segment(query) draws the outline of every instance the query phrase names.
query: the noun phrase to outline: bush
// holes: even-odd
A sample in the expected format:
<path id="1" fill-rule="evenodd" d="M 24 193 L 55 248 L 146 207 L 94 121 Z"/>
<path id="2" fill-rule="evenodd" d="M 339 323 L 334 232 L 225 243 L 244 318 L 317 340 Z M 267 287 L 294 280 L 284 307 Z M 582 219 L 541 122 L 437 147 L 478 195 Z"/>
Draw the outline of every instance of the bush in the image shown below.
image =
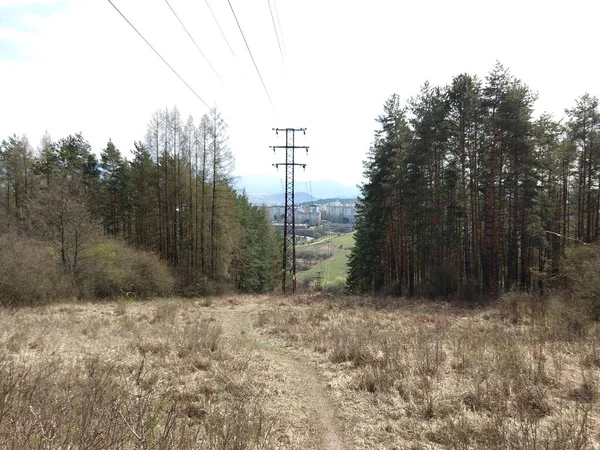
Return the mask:
<path id="1" fill-rule="evenodd" d="M 58 255 L 41 241 L 9 233 L 0 236 L 0 305 L 7 306 L 38 305 L 54 300 L 76 297 L 83 298 L 104 298 L 122 295 L 132 295 L 143 298 L 155 295 L 165 295 L 172 292 L 174 285 L 174 277 L 156 255 L 132 249 L 116 241 L 108 240 L 89 247 L 82 252 L 78 268 L 74 275 L 64 273 Z"/>
<path id="2" fill-rule="evenodd" d="M 155 295 L 165 295 L 172 292 L 175 282 L 174 278 L 166 266 L 156 255 L 132 249 L 117 241 L 107 240 L 83 250 L 80 266 L 76 274 L 81 296 L 88 298 L 105 298 L 120 295 L 133 295 L 144 298 Z"/>
<path id="3" fill-rule="evenodd" d="M 341 293 L 345 292 L 346 288 L 346 277 L 344 276 L 339 276 L 332 282 L 330 282 L 326 284 L 326 290 L 327 292 L 336 293 Z"/>
<path id="4" fill-rule="evenodd" d="M 0 304 L 7 306 L 15 306 L 45 303 L 53 299 L 67 297 L 72 293 L 72 288 L 68 280 L 63 275 L 55 254 L 40 242 L 34 239 L 22 238 L 14 234 L 0 235 Z"/>
<path id="5" fill-rule="evenodd" d="M 600 320 L 600 277 L 597 276 L 600 269 L 600 251 L 596 248 L 582 246 L 567 249 L 560 279 L 560 283 L 567 291 L 571 298 L 575 299 L 583 314 L 589 319 L 596 321 Z"/>

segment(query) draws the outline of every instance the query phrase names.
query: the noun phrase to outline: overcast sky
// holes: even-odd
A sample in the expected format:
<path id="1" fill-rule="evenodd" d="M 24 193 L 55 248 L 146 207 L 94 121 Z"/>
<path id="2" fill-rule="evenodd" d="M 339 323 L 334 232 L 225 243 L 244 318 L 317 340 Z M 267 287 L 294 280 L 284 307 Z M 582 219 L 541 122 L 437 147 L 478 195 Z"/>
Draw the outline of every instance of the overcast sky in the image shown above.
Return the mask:
<path id="1" fill-rule="evenodd" d="M 424 0 L 269 0 L 279 15 L 285 53 L 282 61 L 267 0 L 231 0 L 273 102 L 272 107 L 259 79 L 226 0 L 208 0 L 232 48 L 232 53 L 213 19 L 204 0 L 168 0 L 221 78 L 220 82 L 172 14 L 165 0 L 112 0 L 121 11 L 209 105 L 217 107 L 230 127 L 230 146 L 236 158 L 235 174 L 277 174 L 270 164 L 284 160 L 282 154 L 275 158 L 268 145 L 282 145 L 283 137 L 277 138 L 271 127 L 307 127 L 307 134 L 298 143 L 311 146 L 309 154 L 300 153 L 297 159 L 309 164 L 303 178 L 311 180 L 332 179 L 349 185 L 361 182 L 362 168 L 383 103 L 393 92 L 406 99 L 416 94 L 426 79 L 435 84 L 448 84 L 455 75 L 464 72 L 484 77 L 497 59 L 539 94 L 535 112 L 551 111 L 559 119 L 582 93 L 600 94 L 600 70 L 598 24 L 600 4 L 599 0 L 540 1 Z M 135 141 L 143 138 L 152 113 L 161 108 L 177 106 L 184 118 L 191 114 L 197 122 L 208 109 L 188 90 L 105 0 L 0 0 L 0 139 L 25 133 L 36 148 L 46 129 L 54 140 L 80 131 L 98 154 L 110 138 L 126 155 Z"/>

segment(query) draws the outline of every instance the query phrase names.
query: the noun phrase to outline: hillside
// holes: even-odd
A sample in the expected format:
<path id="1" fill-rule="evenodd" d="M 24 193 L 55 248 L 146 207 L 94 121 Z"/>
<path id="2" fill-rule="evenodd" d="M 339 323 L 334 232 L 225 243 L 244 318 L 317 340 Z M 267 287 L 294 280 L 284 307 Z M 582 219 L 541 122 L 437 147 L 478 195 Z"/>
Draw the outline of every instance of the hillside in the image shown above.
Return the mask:
<path id="1" fill-rule="evenodd" d="M 299 261 L 299 267 L 304 268 L 298 272 L 298 280 L 301 286 L 307 283 L 314 283 L 319 273 L 323 278 L 323 288 L 342 290 L 346 277 L 348 258 L 351 250 L 354 245 L 354 233 L 346 233 L 332 237 L 318 240 L 313 243 L 297 247 L 296 254 Z"/>
<path id="2" fill-rule="evenodd" d="M 306 296 L 272 296 L 230 296 L 212 300 L 168 298 L 144 302 L 60 303 L 44 307 L 0 310 L 0 329 L 4 330 L 0 345 L 0 440 L 5 448 L 44 448 L 283 449 L 486 449 L 490 448 L 580 450 L 596 448 L 600 444 L 598 390 L 599 364 L 597 345 L 598 323 L 573 331 L 561 311 L 551 305 L 544 313 L 523 311 L 515 317 L 508 303 L 482 309 L 462 308 L 444 303 L 363 297 Z"/>

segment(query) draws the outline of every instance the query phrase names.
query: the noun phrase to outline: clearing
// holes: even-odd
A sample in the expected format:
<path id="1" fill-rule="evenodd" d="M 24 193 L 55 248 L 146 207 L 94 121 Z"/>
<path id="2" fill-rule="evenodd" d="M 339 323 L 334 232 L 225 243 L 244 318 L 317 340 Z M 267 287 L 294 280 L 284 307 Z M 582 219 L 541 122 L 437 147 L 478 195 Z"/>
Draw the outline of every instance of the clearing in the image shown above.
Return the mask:
<path id="1" fill-rule="evenodd" d="M 0 315 L 0 440 L 5 448 L 30 448 L 299 449 L 595 449 L 600 442 L 599 418 L 600 328 L 595 322 L 574 327 L 565 314 L 550 308 L 543 314 L 523 301 L 521 310 L 500 305 L 479 310 L 461 308 L 444 303 L 319 295 L 293 296 L 232 296 L 215 299 L 163 299 L 145 302 L 67 303 L 33 308 L 3 309 Z"/>

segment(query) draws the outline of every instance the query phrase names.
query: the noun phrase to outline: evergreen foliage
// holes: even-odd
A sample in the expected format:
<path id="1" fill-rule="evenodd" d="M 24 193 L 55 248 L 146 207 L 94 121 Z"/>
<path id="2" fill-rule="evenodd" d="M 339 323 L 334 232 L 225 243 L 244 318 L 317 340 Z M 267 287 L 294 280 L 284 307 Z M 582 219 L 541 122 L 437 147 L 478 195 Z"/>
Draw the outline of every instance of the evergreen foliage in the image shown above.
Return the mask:
<path id="1" fill-rule="evenodd" d="M 533 107 L 537 96 L 498 62 L 483 81 L 466 74 L 457 75 L 447 86 L 434 87 L 426 83 L 419 94 L 402 106 L 396 94 L 385 103 L 365 166 L 366 183 L 362 186 L 355 246 L 350 258 L 348 286 L 352 291 L 434 296 L 459 295 L 468 300 L 483 300 L 514 289 L 526 291 L 543 290 L 545 281 L 559 274 L 568 236 L 588 243 L 597 239 L 600 228 L 600 117 L 597 98 L 586 94 L 577 100 L 574 108 L 566 110 L 568 121 L 564 125 L 545 113 L 534 120 Z"/>
<path id="2" fill-rule="evenodd" d="M 238 290 L 246 292 L 260 292 L 273 290 L 277 284 L 280 267 L 280 260 L 281 236 L 269 223 L 266 207 L 259 207 L 251 205 L 245 195 L 241 195 L 238 199 L 239 231 L 239 245 L 234 262 L 234 273 L 235 285 Z"/>

